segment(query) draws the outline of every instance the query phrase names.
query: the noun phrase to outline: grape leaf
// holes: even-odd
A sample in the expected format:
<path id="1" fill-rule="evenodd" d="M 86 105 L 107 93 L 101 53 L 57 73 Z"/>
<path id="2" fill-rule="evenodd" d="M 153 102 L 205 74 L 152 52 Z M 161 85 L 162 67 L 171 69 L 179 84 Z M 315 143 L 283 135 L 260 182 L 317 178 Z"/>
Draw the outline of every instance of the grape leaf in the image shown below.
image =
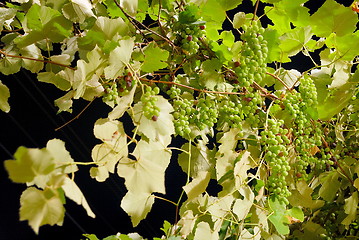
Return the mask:
<path id="1" fill-rule="evenodd" d="M 154 202 L 154 197 L 150 195 L 152 194 L 147 192 L 135 193 L 128 191 L 124 197 L 122 198 L 121 205 L 122 209 L 131 217 L 132 224 L 134 227 L 138 225 L 140 221 L 144 219 L 147 215 L 151 209 Z"/>
<path id="2" fill-rule="evenodd" d="M 359 202 L 358 197 L 358 192 L 356 191 L 352 193 L 351 196 L 346 199 L 345 198 L 345 202 L 344 209 L 346 214 L 348 214 L 345 219 L 341 222 L 343 225 L 349 226 L 356 218 L 357 214 L 358 202 Z"/>
<path id="3" fill-rule="evenodd" d="M 41 175 L 46 175 L 53 171 L 55 167 L 54 159 L 50 153 L 45 149 L 37 149 L 33 148 L 19 147 L 16 151 L 14 155 L 15 160 L 6 160 L 4 163 L 7 171 L 11 180 L 18 183 L 22 183 L 31 182 L 36 176 Z"/>
<path id="4" fill-rule="evenodd" d="M 113 110 L 108 114 L 108 118 L 111 120 L 114 120 L 119 118 L 122 117 L 125 112 L 131 105 L 133 101 L 134 96 L 136 89 L 137 85 L 138 84 L 134 85 L 129 93 L 123 96 L 117 98 L 117 106 L 113 108 Z"/>
<path id="5" fill-rule="evenodd" d="M 95 218 L 95 215 L 88 204 L 83 194 L 75 182 L 68 177 L 66 177 L 63 185 L 62 186 L 63 191 L 64 189 L 65 196 L 77 203 L 78 205 L 82 205 L 86 211 L 89 217 Z"/>
<path id="6" fill-rule="evenodd" d="M 73 22 L 77 22 L 82 23 L 89 17 L 95 16 L 93 12 L 92 11 L 92 5 L 90 1 L 88 0 L 71 0 L 71 1 L 63 6 L 62 11 L 65 17 Z"/>
<path id="7" fill-rule="evenodd" d="M 312 209 L 316 209 L 321 207 L 324 205 L 324 201 L 320 200 L 313 200 L 312 197 L 313 189 L 308 186 L 305 181 L 298 181 L 296 184 L 296 189 L 291 190 L 291 196 L 288 197 L 290 204 L 294 207 L 300 206 Z"/>
<path id="8" fill-rule="evenodd" d="M 37 235 L 39 231 L 39 227 L 46 224 L 55 225 L 55 224 L 61 226 L 63 222 L 65 210 L 62 203 L 57 191 L 54 191 L 50 189 L 47 189 L 43 191 L 35 188 L 34 187 L 30 187 L 23 192 L 20 199 L 21 206 L 20 209 L 20 221 L 28 220 L 30 225 Z"/>
<path id="9" fill-rule="evenodd" d="M 244 24 L 246 20 L 246 16 L 244 12 L 239 12 L 235 14 L 233 20 L 233 27 L 236 28 L 241 28 L 243 24 Z"/>
<path id="10" fill-rule="evenodd" d="M 143 64 L 141 68 L 142 71 L 147 72 L 153 72 L 163 68 L 167 67 L 168 64 L 165 62 L 169 56 L 169 52 L 163 49 L 159 48 L 155 42 L 151 42 L 144 50 L 145 59 Z"/>
<path id="11" fill-rule="evenodd" d="M 248 176 L 247 171 L 253 167 L 255 167 L 252 160 L 251 159 L 250 152 L 248 151 L 244 151 L 241 156 L 238 162 L 235 163 L 234 169 L 233 173 L 235 178 L 235 184 L 238 189 L 242 188 L 241 187 L 245 182 Z"/>
<path id="12" fill-rule="evenodd" d="M 135 16 L 137 12 L 138 4 L 138 0 L 122 0 L 120 2 L 123 9 L 130 15 Z"/>
<path id="13" fill-rule="evenodd" d="M 109 172 L 114 173 L 115 166 L 120 160 L 128 155 L 127 139 L 122 123 L 116 120 L 102 119 L 98 119 L 95 124 L 94 129 L 94 133 L 95 137 L 103 141 L 103 144 L 97 144 L 92 150 L 92 158 L 94 162 L 98 165 L 98 169 L 93 167 L 90 171 L 92 177 L 95 177 L 98 181 L 102 181 L 106 180 L 109 175 Z"/>
<path id="14" fill-rule="evenodd" d="M 206 222 L 201 222 L 197 224 L 195 233 L 194 238 L 194 240 L 201 240 L 206 239 L 211 240 L 215 240 L 219 239 L 218 232 L 216 231 L 212 231 L 208 223 Z"/>
<path id="15" fill-rule="evenodd" d="M 10 92 L 7 86 L 5 85 L 0 81 L 0 109 L 5 112 L 8 113 L 10 110 L 10 106 L 8 102 L 8 98 L 10 97 Z"/>
<path id="16" fill-rule="evenodd" d="M 16 14 L 16 9 L 9 8 L 5 8 L 1 7 L 0 10 L 0 32 L 2 32 L 4 25 L 5 22 L 9 20 L 14 18 Z"/>
<path id="17" fill-rule="evenodd" d="M 91 50 L 97 45 L 100 47 L 104 46 L 106 41 L 117 41 L 121 39 L 121 37 L 128 35 L 129 28 L 122 18 L 111 19 L 107 17 L 99 16 L 101 17 L 97 17 L 96 21 L 92 28 L 87 32 L 85 36 L 78 39 L 78 44 L 80 48 Z"/>
<path id="18" fill-rule="evenodd" d="M 173 118 L 171 112 L 173 112 L 173 108 L 171 104 L 162 96 L 156 96 L 157 102 L 156 100 L 156 105 L 160 110 L 159 116 L 156 121 L 146 118 L 143 114 L 143 103 L 139 102 L 133 107 L 134 119 L 135 124 L 138 125 L 138 131 L 142 133 L 152 141 L 160 141 L 167 146 L 171 141 L 171 135 L 175 133 L 174 129 Z"/>
<path id="19" fill-rule="evenodd" d="M 232 207 L 234 199 L 235 199 L 233 195 L 234 194 L 229 194 L 215 200 L 213 203 L 209 205 L 207 209 L 210 214 L 211 212 L 211 217 L 214 224 L 213 229 L 216 230 L 220 229 L 223 223 L 223 221 L 226 217 L 232 211 Z"/>
<path id="20" fill-rule="evenodd" d="M 131 193 L 135 194 L 150 193 L 154 192 L 165 193 L 165 171 L 170 161 L 171 153 L 159 142 L 155 142 L 151 141 L 147 142 L 143 140 L 140 140 L 137 145 L 132 155 L 135 156 L 136 160 L 132 160 L 128 158 L 124 158 L 120 160 L 117 168 L 117 172 L 119 176 L 125 178 L 125 183 L 126 187 Z"/>
<path id="21" fill-rule="evenodd" d="M 210 180 L 210 176 L 211 176 L 210 172 L 202 171 L 200 172 L 198 172 L 196 178 L 193 178 L 191 182 L 184 186 L 183 188 L 187 195 L 187 200 L 189 201 L 194 198 L 203 193 L 206 189 Z"/>
<path id="22" fill-rule="evenodd" d="M 178 226 L 180 226 L 180 230 L 179 230 L 182 236 L 185 238 L 191 233 L 195 225 L 196 219 L 197 218 L 193 215 L 193 211 L 191 210 L 186 210 L 182 215 L 181 213 L 181 218 L 178 222 Z"/>
<path id="23" fill-rule="evenodd" d="M 26 27 L 24 25 L 25 32 L 29 33 L 14 40 L 19 49 L 37 42 L 43 39 L 48 39 L 55 43 L 60 42 L 66 38 L 69 37 L 72 31 L 72 23 L 68 20 L 59 12 L 49 7 L 33 4 L 25 16 Z"/>
<path id="24" fill-rule="evenodd" d="M 244 221 L 244 220 L 248 214 L 253 204 L 254 198 L 254 194 L 250 188 L 249 186 L 243 185 L 242 186 L 242 187 L 238 189 L 239 193 L 243 196 L 243 199 L 236 199 L 234 204 L 233 207 L 233 212 L 236 214 L 239 221 Z"/>
<path id="25" fill-rule="evenodd" d="M 280 43 L 280 47 L 284 53 L 288 54 L 288 56 L 293 56 L 300 52 L 303 48 L 308 42 L 310 40 L 311 40 L 313 33 L 312 35 L 311 28 L 308 26 L 304 27 L 298 28 L 289 31 L 280 37 L 281 42 Z"/>
<path id="26" fill-rule="evenodd" d="M 64 91 L 66 91 L 70 89 L 71 88 L 71 84 L 68 80 L 63 78 L 59 73 L 57 74 L 56 74 L 53 72 L 39 72 L 37 76 L 39 81 L 53 84 L 58 88 Z"/>
<path id="27" fill-rule="evenodd" d="M 289 228 L 287 224 L 288 223 L 289 223 L 287 218 L 285 217 L 286 215 L 286 208 L 285 204 L 281 203 L 277 200 L 273 201 L 272 199 L 269 199 L 269 206 L 273 211 L 273 212 L 268 218 L 270 221 L 275 227 L 278 233 L 284 235 L 289 233 Z"/>
<path id="28" fill-rule="evenodd" d="M 128 65 L 133 51 L 134 43 L 134 38 L 127 38 L 129 39 L 124 39 L 119 41 L 120 46 L 116 47 L 113 51 L 110 52 L 109 59 L 109 66 L 108 66 L 104 69 L 105 77 L 109 79 L 113 79 L 118 77 L 119 76 L 124 74 L 124 68 Z"/>
<path id="29" fill-rule="evenodd" d="M 182 169 L 185 173 L 188 173 L 188 166 L 190 163 L 190 170 L 189 174 L 191 178 L 196 178 L 198 173 L 202 171 L 206 172 L 209 171 L 211 172 L 213 169 L 213 154 L 207 147 L 204 142 L 205 141 L 199 141 L 197 145 L 195 146 L 191 145 L 191 159 L 189 159 L 188 154 L 184 152 L 180 154 L 178 158 L 178 162 Z M 189 143 L 185 143 L 182 147 L 183 150 L 188 151 L 189 151 Z"/>
<path id="30" fill-rule="evenodd" d="M 61 173 L 71 173 L 75 172 L 79 169 L 78 168 L 74 163 L 75 163 L 69 152 L 66 150 L 64 142 L 58 139 L 53 139 L 48 141 L 46 147 L 47 151 L 51 154 L 54 159 L 54 163 L 56 164 L 56 171 L 62 170 L 61 171 Z"/>
<path id="31" fill-rule="evenodd" d="M 73 103 L 72 99 L 74 95 L 74 91 L 73 90 L 68 92 L 65 95 L 59 98 L 54 101 L 55 106 L 57 106 L 59 108 L 58 113 L 63 112 L 61 111 L 66 111 L 72 113 L 72 109 L 71 108 Z"/>
<path id="32" fill-rule="evenodd" d="M 303 4 L 307 0 L 283 0 L 274 4 L 274 7 L 265 7 L 265 11 L 267 15 L 275 25 L 270 27 L 276 29 L 279 33 L 281 35 L 288 32 L 292 30 L 291 26 L 291 22 L 296 26 L 300 27 L 309 26 L 309 16 L 308 9 L 303 6 Z"/>
<path id="33" fill-rule="evenodd" d="M 223 75 L 218 72 L 222 66 L 222 63 L 216 58 L 213 59 L 204 61 L 201 67 L 202 71 L 200 79 L 201 84 L 207 88 L 211 90 L 215 90 L 215 87 L 219 84 L 224 82 L 224 80 Z"/>
<path id="34" fill-rule="evenodd" d="M 310 18 L 310 25 L 312 26 L 313 32 L 316 36 L 321 37 L 327 37 L 334 32 L 339 36 L 343 36 L 354 32 L 356 28 L 356 24 L 358 20 L 357 18 L 357 14 L 349 8 L 342 5 L 333 0 L 327 0 Z"/>
<path id="35" fill-rule="evenodd" d="M 319 190 L 319 196 L 321 196 L 324 200 L 328 201 L 332 201 L 336 195 L 340 187 L 340 183 L 338 179 L 340 175 L 339 174 L 339 173 L 334 171 L 332 172 L 325 172 L 321 174 L 319 179 L 322 185 L 320 189 Z"/>
<path id="36" fill-rule="evenodd" d="M 13 74 L 19 71 L 21 67 L 22 61 L 22 60 L 23 59 L 5 56 L 1 58 L 0 59 L 0 72 L 5 75 L 8 75 Z M 14 50 L 14 45 L 7 45 L 3 51 L 10 55 L 19 55 L 19 53 L 18 52 Z"/>
<path id="37" fill-rule="evenodd" d="M 93 50 L 87 53 L 87 62 L 81 59 L 77 61 L 77 68 L 74 73 L 74 79 L 72 85 L 75 92 L 74 98 L 77 99 L 83 96 L 88 88 L 92 88 L 96 89 L 99 93 L 103 91 L 103 87 L 101 85 L 98 81 L 103 72 L 104 68 L 106 64 L 106 59 L 101 49 L 96 46 Z"/>

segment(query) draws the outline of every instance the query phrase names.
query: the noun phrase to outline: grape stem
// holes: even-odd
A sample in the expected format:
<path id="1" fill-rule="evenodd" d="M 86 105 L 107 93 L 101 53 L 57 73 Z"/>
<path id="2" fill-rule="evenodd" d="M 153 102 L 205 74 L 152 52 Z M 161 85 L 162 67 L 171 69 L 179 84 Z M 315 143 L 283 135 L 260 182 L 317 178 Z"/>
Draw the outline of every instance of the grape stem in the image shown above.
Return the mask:
<path id="1" fill-rule="evenodd" d="M 289 88 L 285 82 L 277 76 L 271 73 L 267 72 L 266 73 L 266 74 L 271 76 L 283 84 L 283 85 L 288 91 L 292 92 L 294 90 L 290 88 Z"/>
<path id="2" fill-rule="evenodd" d="M 48 63 L 64 67 L 68 68 L 72 70 L 75 70 L 75 68 L 73 68 L 67 65 L 52 61 L 48 60 L 39 59 L 28 57 L 16 55 L 9 54 L 2 50 L 0 50 L 0 54 L 2 54 L 7 57 L 17 58 L 30 60 L 39 62 Z"/>

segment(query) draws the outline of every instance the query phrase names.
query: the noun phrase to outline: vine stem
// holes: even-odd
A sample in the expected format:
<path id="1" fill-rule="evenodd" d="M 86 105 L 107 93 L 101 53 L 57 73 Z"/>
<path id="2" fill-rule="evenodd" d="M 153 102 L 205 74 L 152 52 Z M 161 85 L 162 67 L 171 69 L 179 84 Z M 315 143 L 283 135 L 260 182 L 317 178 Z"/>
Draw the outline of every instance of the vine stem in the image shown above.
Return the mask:
<path id="1" fill-rule="evenodd" d="M 67 65 L 52 61 L 48 60 L 37 59 L 35 58 L 28 57 L 16 55 L 9 54 L 2 50 L 0 50 L 0 54 L 2 54 L 6 56 L 6 57 L 10 57 L 24 59 L 40 62 L 53 64 L 56 65 L 68 68 L 72 70 L 75 70 L 75 68 L 73 68 Z"/>
<path id="2" fill-rule="evenodd" d="M 176 206 L 177 208 L 178 206 L 178 204 L 168 199 L 154 195 L 152 195 L 153 197 L 159 199 L 170 203 Z"/>
<path id="3" fill-rule="evenodd" d="M 200 92 L 209 93 L 219 94 L 234 95 L 243 95 L 246 93 L 238 92 L 230 92 L 212 91 L 203 89 L 199 89 L 182 84 L 174 82 L 165 81 L 157 80 L 153 80 L 142 78 L 139 79 L 142 81 L 143 81 L 155 83 L 162 83 L 170 85 L 175 85 L 186 88 L 192 90 Z"/>

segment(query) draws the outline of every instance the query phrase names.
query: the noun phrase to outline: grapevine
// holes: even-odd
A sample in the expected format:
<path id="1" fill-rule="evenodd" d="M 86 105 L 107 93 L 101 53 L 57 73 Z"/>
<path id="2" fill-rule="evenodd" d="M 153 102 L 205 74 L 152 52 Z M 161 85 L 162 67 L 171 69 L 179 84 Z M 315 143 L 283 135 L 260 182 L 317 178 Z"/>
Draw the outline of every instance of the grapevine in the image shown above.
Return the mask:
<path id="1" fill-rule="evenodd" d="M 155 204 L 173 204 L 173 219 L 163 222 L 163 236 L 145 236 L 155 239 L 241 239 L 333 239 L 358 237 L 359 173 L 359 89 L 357 11 L 357 1 L 349 7 L 334 0 L 329 0 L 316 8 L 310 6 L 312 1 L 267 0 L 247 1 L 253 3 L 249 9 L 244 1 L 193 1 L 187 0 L 133 1 L 125 0 L 73 1 L 65 0 L 55 4 L 51 1 L 6 1 L 0 5 L 0 28 L 1 32 L 0 53 L 0 109 L 6 114 L 17 106 L 12 106 L 12 83 L 6 77 L 18 74 L 23 69 L 32 72 L 40 82 L 50 84 L 64 94 L 53 100 L 60 116 L 75 111 L 79 98 L 88 102 L 87 106 L 70 120 L 54 130 L 62 132 L 76 121 L 86 121 L 83 113 L 90 114 L 92 104 L 102 103 L 101 118 L 93 123 L 93 134 L 97 142 L 83 162 L 73 159 L 67 149 L 69 143 L 56 139 L 49 140 L 43 148 L 19 147 L 11 158 L 3 162 L 11 181 L 27 185 L 20 197 L 20 220 L 26 220 L 36 234 L 41 234 L 42 225 L 62 225 L 66 211 L 65 198 L 71 199 L 84 208 L 89 217 L 97 216 L 76 182 L 84 166 L 90 166 L 88 175 L 95 181 L 103 182 L 110 178 L 120 178 L 124 194 L 118 204 L 129 217 L 133 227 L 141 226 Z M 171 166 L 180 167 L 186 176 L 182 186 L 177 189 L 169 189 L 167 181 Z M 144 239 L 137 233 L 108 233 L 110 239 Z M 98 239 L 95 234 L 83 234 L 89 239 Z"/>

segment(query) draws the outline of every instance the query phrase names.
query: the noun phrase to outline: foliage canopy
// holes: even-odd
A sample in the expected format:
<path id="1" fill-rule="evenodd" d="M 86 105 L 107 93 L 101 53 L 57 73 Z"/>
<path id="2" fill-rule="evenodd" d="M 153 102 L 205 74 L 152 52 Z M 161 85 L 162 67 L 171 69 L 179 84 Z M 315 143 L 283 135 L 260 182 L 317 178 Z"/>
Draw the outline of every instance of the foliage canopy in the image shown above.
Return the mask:
<path id="1" fill-rule="evenodd" d="M 96 217 L 74 179 L 80 165 L 91 165 L 90 176 L 101 183 L 113 173 L 124 179 L 128 191 L 121 202 L 121 207 L 131 218 L 133 226 L 137 226 L 151 210 L 154 201 L 166 200 L 176 205 L 179 215 L 178 221 L 173 223 L 165 222 L 163 229 L 166 239 L 341 239 L 358 236 L 359 140 L 359 106 L 358 35 L 357 26 L 359 10 L 356 1 L 350 7 L 328 0 L 311 15 L 304 0 L 252 0 L 254 12 L 243 12 L 241 0 L 14 0 L 0 5 L 1 51 L 0 72 L 5 75 L 15 74 L 22 68 L 37 74 L 38 81 L 51 83 L 65 94 L 54 102 L 60 112 L 72 112 L 73 101 L 80 98 L 90 101 L 100 97 L 111 109 L 106 118 L 97 119 L 92 133 L 101 142 L 92 148 L 92 162 L 78 162 L 71 157 L 62 140 L 52 138 L 43 149 L 19 147 L 13 158 L 4 162 L 11 180 L 17 183 L 26 183 L 28 187 L 21 196 L 20 220 L 26 220 L 37 234 L 42 224 L 63 225 L 65 196 L 84 207 L 90 217 Z M 173 151 L 181 151 L 177 160 L 188 177 L 181 196 L 176 202 L 161 198 L 158 193 L 165 194 L 165 173 Z M 303 71 L 283 67 L 301 54 L 312 60 L 312 66 Z M 9 99 L 11 91 L 0 80 L 0 110 L 10 112 Z M 211 179 L 221 185 L 221 191 L 214 196 L 205 192 Z M 105 239 L 139 239 L 138 233 L 112 235 Z M 130 117 L 135 129 L 124 129 L 122 116 Z M 186 143 L 177 147 L 170 145 L 175 137 L 180 137 Z M 97 239 L 96 235 L 84 234 L 89 239 Z M 231 26 L 230 30 L 223 30 L 223 23 Z M 233 9 L 237 11 L 233 17 L 227 14 Z M 257 16 L 260 9 L 264 11 L 263 15 Z"/>

